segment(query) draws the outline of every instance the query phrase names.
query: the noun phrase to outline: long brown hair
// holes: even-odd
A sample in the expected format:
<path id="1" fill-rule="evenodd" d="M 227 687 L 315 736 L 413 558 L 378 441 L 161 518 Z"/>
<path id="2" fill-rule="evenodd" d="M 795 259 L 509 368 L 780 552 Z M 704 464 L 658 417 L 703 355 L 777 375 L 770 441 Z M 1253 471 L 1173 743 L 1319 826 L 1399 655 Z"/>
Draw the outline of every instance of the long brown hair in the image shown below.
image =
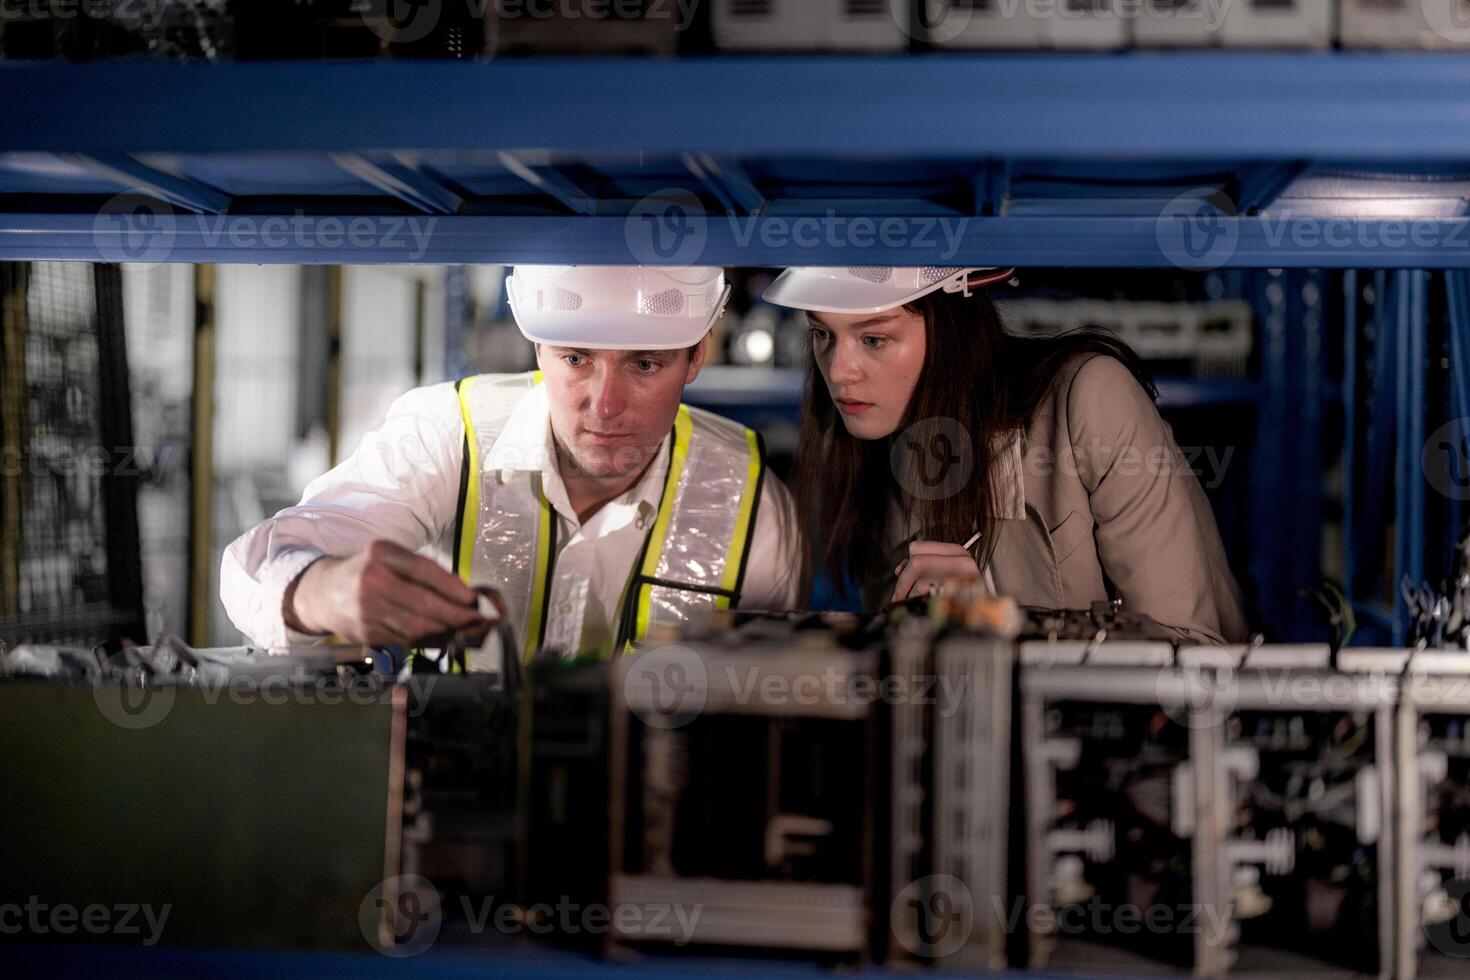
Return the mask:
<path id="1" fill-rule="evenodd" d="M 903 307 L 925 321 L 926 357 L 898 434 L 883 440 L 860 440 L 847 433 L 818 368 L 814 352 L 808 353 L 799 451 L 794 473 L 797 510 L 815 547 L 815 561 L 839 589 L 876 582 L 892 572 L 883 548 L 890 503 L 896 499 L 924 540 L 963 543 L 978 529 L 986 552 L 994 543 L 991 474 L 997 435 L 1028 425 L 1068 360 L 1083 353 L 1113 356 L 1125 364 L 1154 399 L 1158 394 L 1137 353 L 1113 336 L 1095 331 L 1078 331 L 1051 338 L 1022 338 L 1006 334 L 993 299 L 982 290 L 967 295 L 937 291 Z M 938 493 L 922 492 L 928 482 L 914 469 L 927 465 L 922 455 L 952 446 L 955 434 L 964 440 L 972 464 L 951 475 L 951 483 Z"/>

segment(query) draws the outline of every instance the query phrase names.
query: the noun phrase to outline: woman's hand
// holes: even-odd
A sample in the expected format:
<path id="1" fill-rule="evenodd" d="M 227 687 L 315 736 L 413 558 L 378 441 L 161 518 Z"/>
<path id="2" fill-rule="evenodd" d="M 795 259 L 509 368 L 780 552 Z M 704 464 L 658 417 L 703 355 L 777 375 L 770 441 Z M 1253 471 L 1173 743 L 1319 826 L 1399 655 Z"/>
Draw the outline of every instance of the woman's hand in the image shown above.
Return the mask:
<path id="1" fill-rule="evenodd" d="M 965 579 L 980 578 L 981 571 L 975 559 L 962 545 L 940 542 L 913 541 L 909 547 L 909 557 L 896 568 L 898 580 L 891 602 L 903 602 L 916 595 L 926 595 L 940 586 L 946 579 L 959 578 Z"/>

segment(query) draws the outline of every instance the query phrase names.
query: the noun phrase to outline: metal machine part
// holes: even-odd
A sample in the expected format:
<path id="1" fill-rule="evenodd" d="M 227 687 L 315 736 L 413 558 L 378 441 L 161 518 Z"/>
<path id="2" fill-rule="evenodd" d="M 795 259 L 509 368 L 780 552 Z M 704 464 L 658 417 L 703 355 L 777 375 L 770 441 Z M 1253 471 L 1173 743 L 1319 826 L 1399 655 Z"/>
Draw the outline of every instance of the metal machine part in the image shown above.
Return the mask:
<path id="1" fill-rule="evenodd" d="M 1139 972 L 1184 968 L 1200 974 L 1308 969 L 1360 971 L 1387 977 L 1402 929 L 1394 931 L 1393 716 L 1405 651 L 1362 651 L 1344 670 L 1331 671 L 1323 648 L 1185 648 L 1170 662 L 1122 666 L 1080 655 L 1070 660 L 1034 641 L 1021 644 L 1022 733 L 1028 810 L 1028 891 L 1050 914 L 1033 926 L 1032 967 Z M 1123 912 L 1142 917 L 1143 926 L 1123 919 Z"/>
<path id="2" fill-rule="evenodd" d="M 869 682 L 878 672 L 877 653 L 847 648 L 818 633 L 793 642 L 729 650 L 707 645 L 656 648 L 619 659 L 612 668 L 609 900 L 612 908 L 646 909 L 656 900 L 691 913 L 685 932 L 661 933 L 614 924 L 612 939 L 619 943 L 752 947 L 801 951 L 820 956 L 859 958 L 869 950 L 877 851 L 873 817 L 879 795 L 877 743 L 878 692 Z"/>
<path id="3" fill-rule="evenodd" d="M 1194 675 L 1168 666 L 1090 667 L 1083 664 L 1046 666 L 1028 662 L 1023 644 L 1019 726 L 1024 768 L 1028 899 L 1045 914 L 1030 916 L 1032 969 L 1093 971 L 1105 964 L 1109 972 L 1156 972 L 1162 969 L 1209 971 L 1216 941 L 1199 914 L 1212 887 L 1208 836 L 1197 831 L 1202 800 L 1198 771 L 1212 764 L 1216 730 L 1200 722 L 1208 711 Z M 1148 914 L 1147 929 L 1128 918 Z"/>
<path id="4" fill-rule="evenodd" d="M 1395 938 L 1393 914 L 1394 853 L 1390 824 L 1394 806 L 1393 716 L 1403 658 L 1391 655 L 1376 659 L 1366 654 L 1345 671 L 1243 668 L 1219 689 L 1224 714 L 1220 763 L 1212 772 L 1216 808 L 1208 823 L 1220 831 L 1220 888 L 1215 897 L 1233 909 L 1227 963 L 1239 972 L 1334 968 L 1387 976 L 1391 973 Z"/>
<path id="5" fill-rule="evenodd" d="M 195 649 L 167 637 L 158 646 L 127 648 L 109 658 L 90 650 L 23 646 L 0 656 L 0 728 L 13 746 L 40 742 L 0 763 L 0 782 L 29 827 L 45 829 L 0 847 L 7 871 L 0 898 L 35 895 L 78 904 L 151 898 L 176 910 L 162 942 L 241 946 L 392 947 L 405 939 L 390 920 L 405 882 L 422 880 L 444 913 L 433 926 L 453 929 L 460 897 L 512 896 L 515 871 L 519 688 L 515 674 L 391 674 L 387 658 L 358 647 L 310 647 L 272 654 L 251 648 Z"/>
<path id="6" fill-rule="evenodd" d="M 1461 654 L 1431 660 L 1420 655 L 1411 660 L 1404 678 L 1396 728 L 1398 877 L 1396 883 L 1398 943 L 1394 974 L 1400 978 L 1461 976 L 1470 950 L 1470 788 L 1470 668 Z"/>
<path id="7" fill-rule="evenodd" d="M 1333 658 L 1327 646 L 1175 647 L 1112 607 L 1076 613 L 1034 611 L 1022 640 L 956 625 L 955 615 L 904 607 L 880 617 L 732 613 L 701 636 L 608 661 L 539 658 L 524 677 L 502 655 L 474 660 L 496 672 L 387 674 L 358 648 L 305 650 L 269 657 L 250 650 L 197 651 L 171 641 L 102 659 L 84 650 L 25 648 L 0 659 L 0 699 L 31 689 L 94 701 L 100 691 L 177 697 L 189 726 L 147 743 L 151 760 L 192 759 L 174 740 L 199 740 L 238 720 L 238 706 L 207 701 L 233 680 L 248 689 L 273 675 L 295 690 L 359 690 L 384 696 L 403 730 L 379 758 L 389 771 L 379 871 L 426 881 L 439 897 L 441 942 L 472 942 L 468 910 L 513 921 L 606 951 L 728 951 L 981 970 L 1024 964 L 1053 971 L 1221 975 L 1285 971 L 1433 977 L 1462 964 L 1470 872 L 1469 669 L 1461 652 L 1351 649 Z M 325 724 L 333 708 L 306 704 L 298 714 L 252 714 L 253 724 Z M 558 910 L 569 905 L 613 912 L 602 930 L 564 928 Z M 42 778 L 12 758 L 0 779 Z"/>

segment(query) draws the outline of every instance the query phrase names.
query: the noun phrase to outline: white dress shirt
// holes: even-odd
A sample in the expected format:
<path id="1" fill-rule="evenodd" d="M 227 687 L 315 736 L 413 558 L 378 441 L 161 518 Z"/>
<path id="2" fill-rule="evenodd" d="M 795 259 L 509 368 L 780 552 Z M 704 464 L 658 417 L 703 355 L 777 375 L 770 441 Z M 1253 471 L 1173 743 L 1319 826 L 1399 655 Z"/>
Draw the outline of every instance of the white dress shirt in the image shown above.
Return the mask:
<path id="1" fill-rule="evenodd" d="M 306 486 L 301 502 L 243 534 L 226 549 L 221 568 L 221 599 L 232 621 L 259 646 L 278 647 L 319 639 L 288 629 L 283 621 L 282 596 L 292 581 L 318 557 L 352 555 L 380 537 L 429 556 L 448 570 L 453 552 L 464 431 L 458 397 L 451 382 L 411 390 L 394 401 L 383 424 L 366 435 L 352 456 Z M 582 523 L 574 513 L 555 461 L 546 388 L 538 385 L 520 400 L 486 458 L 485 467 L 540 469 L 545 494 L 557 518 L 557 550 L 547 622 L 546 645 L 568 650 L 602 649 L 614 630 L 624 587 L 657 510 L 669 459 L 668 440 L 637 483 Z M 797 607 L 800 557 L 793 502 L 785 485 L 770 472 L 766 473 L 739 606 L 754 609 L 791 609 Z"/>

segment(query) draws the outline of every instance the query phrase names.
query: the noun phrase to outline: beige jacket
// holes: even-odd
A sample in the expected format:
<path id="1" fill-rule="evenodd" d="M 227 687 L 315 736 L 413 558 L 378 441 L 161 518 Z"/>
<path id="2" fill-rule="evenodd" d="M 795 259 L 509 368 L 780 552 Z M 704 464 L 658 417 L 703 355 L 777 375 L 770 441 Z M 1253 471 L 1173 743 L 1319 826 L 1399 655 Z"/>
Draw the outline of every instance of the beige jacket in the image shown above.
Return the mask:
<path id="1" fill-rule="evenodd" d="M 1213 643 L 1246 641 L 1247 631 L 1240 590 L 1231 572 L 1208 499 L 1175 442 L 1170 428 L 1127 367 L 1114 358 L 1089 353 L 1070 361 L 1025 433 L 1017 431 L 1000 457 L 995 475 L 997 531 L 990 569 L 997 591 L 1026 606 L 1080 609 L 1110 597 L 1106 583 L 1111 583 L 1126 609 L 1148 615 L 1182 639 Z M 888 536 L 898 562 L 908 538 L 901 533 Z"/>

